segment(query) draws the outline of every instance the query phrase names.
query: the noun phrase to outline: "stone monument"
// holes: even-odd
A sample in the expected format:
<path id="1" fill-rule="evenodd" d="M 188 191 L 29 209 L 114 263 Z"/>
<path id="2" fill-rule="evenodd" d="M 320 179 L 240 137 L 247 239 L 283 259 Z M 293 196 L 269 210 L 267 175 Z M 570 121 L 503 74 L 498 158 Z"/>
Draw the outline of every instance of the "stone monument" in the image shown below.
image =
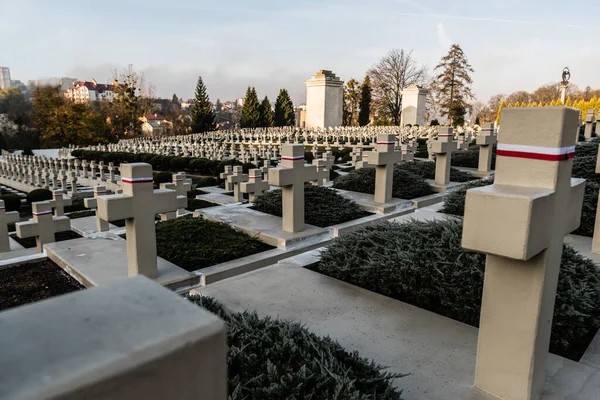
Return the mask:
<path id="1" fill-rule="evenodd" d="M 401 125 L 416 125 L 423 126 L 426 124 L 425 115 L 425 111 L 427 95 L 429 91 L 426 89 L 413 84 L 401 91 L 402 97 L 402 102 Z"/>
<path id="2" fill-rule="evenodd" d="M 326 70 L 320 70 L 306 82 L 307 93 L 306 110 L 306 128 L 320 128 L 341 126 L 343 117 L 343 81 L 330 71 Z"/>

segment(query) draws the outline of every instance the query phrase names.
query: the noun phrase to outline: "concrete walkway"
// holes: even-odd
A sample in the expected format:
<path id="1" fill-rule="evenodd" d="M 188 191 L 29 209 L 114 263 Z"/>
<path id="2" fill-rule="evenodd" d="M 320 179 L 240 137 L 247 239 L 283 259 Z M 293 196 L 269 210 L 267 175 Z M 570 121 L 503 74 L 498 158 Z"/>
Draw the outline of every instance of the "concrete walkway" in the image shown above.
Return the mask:
<path id="1" fill-rule="evenodd" d="M 395 385 L 404 390 L 403 399 L 489 400 L 493 398 L 472 388 L 477 341 L 477 329 L 438 315 L 308 270 L 300 266 L 318 260 L 319 251 L 315 250 L 283 261 L 275 265 L 219 282 L 199 289 L 202 294 L 214 297 L 234 311 L 255 310 L 260 314 L 301 322 L 318 335 L 329 335 L 350 351 L 358 351 L 362 356 L 374 359 L 377 363 L 388 366 L 390 372 L 411 373 L 406 377 L 396 380 Z M 598 400 L 600 393 L 600 370 L 550 354 L 544 399 Z"/>

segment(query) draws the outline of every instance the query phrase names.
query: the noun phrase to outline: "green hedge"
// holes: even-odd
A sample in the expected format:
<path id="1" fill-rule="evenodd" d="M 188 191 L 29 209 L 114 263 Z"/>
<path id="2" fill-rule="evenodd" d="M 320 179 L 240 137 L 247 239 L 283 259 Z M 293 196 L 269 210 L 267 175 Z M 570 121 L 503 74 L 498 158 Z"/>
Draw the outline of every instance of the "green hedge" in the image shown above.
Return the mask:
<path id="1" fill-rule="evenodd" d="M 573 160 L 572 176 L 574 177 L 583 178 L 589 181 L 600 183 L 600 174 L 596 174 L 595 171 L 597 159 L 597 156 L 588 155 L 586 156 L 576 156 Z"/>
<path id="2" fill-rule="evenodd" d="M 335 240 L 323 253 L 320 264 L 313 268 L 317 271 L 333 277 L 440 314 L 474 326 L 478 326 L 485 267 L 485 255 L 464 250 L 461 246 L 462 220 L 447 221 L 394 223 L 386 222 L 360 230 Z M 600 325 L 600 272 L 592 261 L 581 256 L 569 246 L 564 246 L 554 314 L 550 349 L 553 353 L 576 360 L 581 356 Z"/>
<path id="3" fill-rule="evenodd" d="M 471 168 L 478 168 L 479 164 L 479 144 L 474 146 L 470 146 L 468 150 L 463 150 L 457 151 L 452 153 L 451 158 L 451 165 L 453 166 Z M 493 145 L 492 156 L 491 169 L 494 170 L 496 162 L 496 145 Z"/>
<path id="4" fill-rule="evenodd" d="M 34 203 L 35 202 L 39 202 L 43 201 L 52 200 L 53 196 L 51 191 L 47 189 L 43 189 L 39 188 L 41 189 L 35 189 L 28 193 L 26 199 L 28 204 Z"/>
<path id="5" fill-rule="evenodd" d="M 161 257 L 189 271 L 193 271 L 267 250 L 273 248 L 242 232 L 237 231 L 224 223 L 220 223 L 190 216 L 187 216 L 157 223 L 156 228 L 157 254 Z"/>
<path id="6" fill-rule="evenodd" d="M 410 199 L 425 196 L 433 193 L 430 184 L 426 182 L 423 178 L 405 170 L 398 165 L 394 166 L 392 193 L 393 197 L 404 199 Z M 351 172 L 334 180 L 333 188 L 364 193 L 374 194 L 375 188 L 375 178 L 376 172 L 374 167 L 365 167 Z"/>
<path id="7" fill-rule="evenodd" d="M 447 194 L 444 199 L 444 203 L 442 209 L 440 209 L 440 212 L 453 215 L 460 216 L 464 216 L 466 195 L 467 190 L 474 188 L 486 186 L 492 184 L 494 180 L 488 179 L 483 179 L 478 181 L 470 182 L 463 186 Z"/>
<path id="8" fill-rule="evenodd" d="M 353 201 L 342 196 L 332 189 L 321 186 L 314 186 L 310 184 L 306 184 L 304 189 L 305 211 L 305 223 L 321 227 L 326 227 L 338 224 L 369 215 L 369 213 L 363 210 Z M 259 211 L 269 214 L 282 217 L 282 192 L 280 188 L 275 190 L 266 192 L 261 195 L 256 197 L 253 208 Z"/>
<path id="9" fill-rule="evenodd" d="M 19 211 L 21 207 L 22 202 L 21 201 L 21 197 L 17 195 L 13 194 L 5 194 L 0 196 L 0 200 L 4 200 L 5 210 L 6 212 L 15 211 Z"/>
<path id="10" fill-rule="evenodd" d="M 93 216 L 96 216 L 95 211 L 91 210 L 87 211 L 83 211 L 73 212 L 67 215 L 71 220 L 76 219 Z"/>
<path id="11" fill-rule="evenodd" d="M 227 311 L 223 306 L 212 298 L 197 296 L 190 296 L 189 300 L 218 316 L 227 323 L 228 365 L 228 391 L 230 399 L 262 399 L 269 400 L 292 399 L 310 399 L 319 400 L 334 399 L 397 400 L 401 399 L 401 392 L 393 387 L 393 380 L 404 375 L 383 372 L 385 368 L 359 356 L 357 352 L 348 352 L 336 342 L 329 338 L 321 338 L 312 333 L 300 324 L 266 317 L 261 319 L 256 312 L 235 313 Z"/>
<path id="12" fill-rule="evenodd" d="M 399 169 L 410 172 L 424 179 L 428 179 L 432 180 L 435 179 L 435 162 L 431 161 L 427 161 L 413 160 L 415 161 L 404 162 L 394 165 Z M 455 168 L 450 168 L 450 181 L 455 182 L 465 182 L 477 179 L 467 172 L 461 171 Z"/>
<path id="13" fill-rule="evenodd" d="M 158 186 L 162 183 L 168 183 L 172 182 L 172 175 L 174 175 L 170 172 L 159 172 L 154 174 L 153 179 L 154 180 L 154 184 Z"/>
<path id="14" fill-rule="evenodd" d="M 210 207 L 219 206 L 219 204 L 214 203 L 200 199 L 193 198 L 189 199 L 188 198 L 188 203 L 186 209 L 187 210 L 192 212 L 198 209 L 206 208 Z"/>

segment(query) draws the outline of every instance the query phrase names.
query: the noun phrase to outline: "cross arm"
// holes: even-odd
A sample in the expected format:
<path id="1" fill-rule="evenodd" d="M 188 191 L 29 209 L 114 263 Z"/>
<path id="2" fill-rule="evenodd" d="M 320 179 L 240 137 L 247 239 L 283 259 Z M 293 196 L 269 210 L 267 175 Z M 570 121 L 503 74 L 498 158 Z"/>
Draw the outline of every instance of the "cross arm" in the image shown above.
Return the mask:
<path id="1" fill-rule="evenodd" d="M 39 226 L 38 222 L 32 219 L 25 222 L 17 222 L 15 225 L 16 229 L 16 233 L 19 238 L 25 238 L 37 236 L 39 235 Z"/>
<path id="2" fill-rule="evenodd" d="M 181 207 L 178 205 L 180 204 L 175 191 L 166 189 L 158 189 L 153 192 L 152 204 L 154 208 L 154 213 L 159 214 L 174 211 Z"/>
<path id="3" fill-rule="evenodd" d="M 85 198 L 84 201 L 84 206 L 87 208 L 97 208 L 97 198 Z"/>
<path id="4" fill-rule="evenodd" d="M 19 222 L 20 218 L 19 212 L 15 211 L 10 211 L 12 212 L 5 212 L 5 222 L 8 223 L 14 223 Z"/>
<path id="5" fill-rule="evenodd" d="M 133 206 L 133 196 L 117 195 L 106 195 L 97 197 L 97 216 L 101 219 L 107 221 L 114 221 L 133 217 L 134 213 Z"/>
<path id="6" fill-rule="evenodd" d="M 60 232 L 67 231 L 71 230 L 71 219 L 66 216 L 61 216 L 59 217 L 53 217 L 53 224 L 54 232 Z"/>

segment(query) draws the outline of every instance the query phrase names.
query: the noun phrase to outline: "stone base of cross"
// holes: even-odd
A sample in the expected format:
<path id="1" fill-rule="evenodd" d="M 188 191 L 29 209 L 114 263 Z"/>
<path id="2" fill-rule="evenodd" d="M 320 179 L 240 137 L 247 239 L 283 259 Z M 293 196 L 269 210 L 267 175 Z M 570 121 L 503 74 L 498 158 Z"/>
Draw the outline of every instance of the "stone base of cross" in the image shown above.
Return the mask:
<path id="1" fill-rule="evenodd" d="M 464 248 L 487 254 L 475 374 L 475 387 L 502 399 L 539 399 L 545 381 L 549 344 L 564 237 L 579 226 L 585 182 L 581 179 L 571 179 L 575 140 L 573 133 L 578 125 L 578 113 L 575 109 L 563 107 L 541 108 L 505 108 L 502 112 L 502 131 L 498 142 L 495 181 L 493 185 L 467 191 L 462 242 Z"/>
<path id="2" fill-rule="evenodd" d="M 121 172 L 123 188 L 123 194 L 102 196 L 97 197 L 98 205 L 97 215 L 102 219 L 108 222 L 118 220 L 125 219 L 128 266 L 129 277 L 141 274 L 154 279 L 158 276 L 155 224 L 155 215 L 174 211 L 180 207 L 176 191 L 164 189 L 153 190 L 153 178 L 151 165 L 144 163 L 121 164 Z"/>
<path id="3" fill-rule="evenodd" d="M 317 177 L 316 166 L 312 165 L 305 165 L 304 160 L 304 145 L 286 145 L 282 147 L 281 154 L 282 168 L 274 168 L 269 171 L 269 184 L 282 187 L 282 229 L 286 232 L 300 232 L 304 230 L 304 182 L 315 181 Z"/>
<path id="4" fill-rule="evenodd" d="M 18 222 L 20 219 L 19 212 L 16 211 L 6 212 L 4 201 L 0 199 L 0 252 L 6 252 L 10 251 L 10 244 L 9 240 L 7 224 L 14 223 Z"/>
<path id="5" fill-rule="evenodd" d="M 43 253 L 43 245 L 47 243 L 51 243 L 55 241 L 54 235 L 56 232 L 69 231 L 71 227 L 69 218 L 65 216 L 53 217 L 52 212 L 52 204 L 48 201 L 32 203 L 32 210 L 33 218 L 26 222 L 19 222 L 15 223 L 17 236 L 21 238 L 36 237 L 36 246 L 39 253 Z"/>

